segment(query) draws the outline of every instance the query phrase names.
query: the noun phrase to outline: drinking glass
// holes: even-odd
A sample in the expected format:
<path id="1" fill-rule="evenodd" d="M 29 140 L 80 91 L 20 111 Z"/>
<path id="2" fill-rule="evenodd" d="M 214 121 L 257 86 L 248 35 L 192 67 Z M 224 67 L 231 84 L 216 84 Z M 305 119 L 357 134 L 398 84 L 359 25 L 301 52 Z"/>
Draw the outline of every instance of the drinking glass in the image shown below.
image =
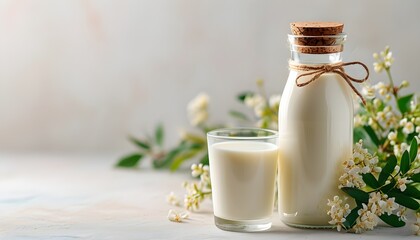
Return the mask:
<path id="1" fill-rule="evenodd" d="M 277 168 L 278 148 L 278 132 L 270 130 L 255 128 L 230 128 L 226 129 L 220 129 L 211 131 L 207 133 L 212 191 L 215 225 L 222 230 L 248 232 L 268 230 L 271 226 L 271 218 L 273 210 L 275 190 L 275 180 Z"/>

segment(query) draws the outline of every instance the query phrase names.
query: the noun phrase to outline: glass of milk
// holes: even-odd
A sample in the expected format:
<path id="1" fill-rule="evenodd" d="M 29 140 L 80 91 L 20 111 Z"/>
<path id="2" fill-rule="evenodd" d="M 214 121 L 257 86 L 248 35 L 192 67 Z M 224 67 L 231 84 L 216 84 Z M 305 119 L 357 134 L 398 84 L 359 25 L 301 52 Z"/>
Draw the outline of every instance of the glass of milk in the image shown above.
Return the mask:
<path id="1" fill-rule="evenodd" d="M 278 148 L 278 134 L 276 131 L 254 128 L 232 128 L 215 130 L 207 132 L 210 166 L 210 174 L 212 185 L 212 193 L 215 223 L 217 227 L 223 230 L 233 231 L 250 232 L 268 230 L 271 226 L 271 218 L 273 210 L 275 190 L 275 180 L 277 168 Z"/>

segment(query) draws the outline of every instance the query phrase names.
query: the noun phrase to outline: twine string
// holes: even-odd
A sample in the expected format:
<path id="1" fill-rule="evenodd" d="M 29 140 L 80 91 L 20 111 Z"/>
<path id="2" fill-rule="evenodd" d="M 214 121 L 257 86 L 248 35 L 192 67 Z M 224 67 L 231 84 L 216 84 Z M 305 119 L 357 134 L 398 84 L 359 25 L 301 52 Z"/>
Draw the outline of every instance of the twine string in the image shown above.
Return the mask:
<path id="1" fill-rule="evenodd" d="M 297 64 L 289 61 L 289 67 L 294 70 L 306 72 L 297 76 L 295 82 L 298 87 L 303 87 L 317 80 L 322 75 L 326 73 L 335 73 L 341 76 L 347 83 L 350 86 L 354 93 L 356 93 L 362 101 L 365 106 L 366 102 L 362 95 L 355 87 L 352 82 L 359 83 L 363 83 L 368 79 L 369 75 L 369 71 L 366 65 L 361 62 L 356 61 L 354 62 L 343 62 L 332 64 L 326 64 L 317 66 L 301 64 Z M 365 78 L 359 79 L 352 77 L 346 73 L 344 67 L 350 65 L 359 65 L 363 67 L 366 72 Z M 302 82 L 299 81 L 301 78 L 306 76 L 313 76 L 309 80 Z"/>

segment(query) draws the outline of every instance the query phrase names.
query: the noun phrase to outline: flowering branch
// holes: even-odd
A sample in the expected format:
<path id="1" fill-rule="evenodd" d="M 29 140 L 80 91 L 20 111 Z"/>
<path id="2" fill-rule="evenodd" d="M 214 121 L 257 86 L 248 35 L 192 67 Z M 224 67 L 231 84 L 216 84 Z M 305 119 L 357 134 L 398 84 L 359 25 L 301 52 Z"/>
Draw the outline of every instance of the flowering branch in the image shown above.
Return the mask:
<path id="1" fill-rule="evenodd" d="M 385 70 L 389 80 L 388 84 L 381 82 L 373 86 L 365 86 L 363 93 L 369 100 L 365 106 L 361 105 L 357 111 L 354 120 L 355 128 L 354 137 L 357 142 L 354 147 L 352 158 L 343 163 L 343 173 L 339 179 L 339 188 L 350 197 L 353 201 L 336 196 L 327 203 L 330 208 L 327 214 L 333 219 L 329 223 L 336 226 L 339 231 L 343 229 L 358 233 L 373 229 L 378 223 L 379 219 L 388 224 L 395 227 L 405 226 L 407 209 L 415 210 L 416 214 L 416 234 L 420 234 L 419 228 L 420 218 L 419 212 L 420 205 L 417 200 L 420 200 L 420 162 L 418 153 L 420 125 L 420 105 L 413 102 L 414 94 L 400 96 L 400 90 L 409 86 L 408 81 L 403 81 L 400 86 L 396 87 L 391 74 L 391 66 L 394 61 L 390 48 L 386 47 L 384 51 L 373 56 L 376 61 L 374 65 L 375 71 L 379 73 Z M 398 107 L 395 111 L 389 103 L 393 97 Z M 373 155 L 369 153 L 368 149 L 377 152 Z M 369 149 L 363 148 L 364 144 Z M 350 205 L 354 206 L 351 210 Z"/>

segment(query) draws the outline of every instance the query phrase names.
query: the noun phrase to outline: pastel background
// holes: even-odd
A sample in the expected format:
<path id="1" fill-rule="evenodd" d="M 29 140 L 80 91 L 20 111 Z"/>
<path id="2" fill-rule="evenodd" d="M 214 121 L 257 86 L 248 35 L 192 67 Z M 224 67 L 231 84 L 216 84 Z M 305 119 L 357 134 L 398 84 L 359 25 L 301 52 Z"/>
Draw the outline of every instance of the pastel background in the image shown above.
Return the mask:
<path id="1" fill-rule="evenodd" d="M 131 148 L 125 137 L 129 134 L 140 136 L 146 132 L 150 132 L 158 121 L 165 123 L 168 138 L 167 145 L 175 144 L 179 129 L 189 126 L 186 114 L 186 103 L 201 91 L 210 94 L 210 104 L 211 122 L 229 122 L 227 112 L 233 108 L 245 110 L 234 98 L 239 91 L 255 89 L 255 79 L 264 78 L 269 94 L 281 93 L 288 73 L 287 62 L 289 54 L 286 39 L 290 22 L 315 20 L 344 22 L 349 37 L 345 49 L 345 60 L 362 60 L 372 68 L 372 53 L 382 50 L 385 45 L 391 45 L 396 61 L 392 69 L 397 82 L 408 79 L 416 92 L 420 89 L 419 47 L 420 31 L 420 1 L 371 0 L 341 1 L 328 0 L 310 1 L 243 0 L 145 0 L 135 1 L 99 0 L 95 1 L 79 0 L 1 0 L 0 8 L 0 152 L 103 152 L 122 153 Z M 371 81 L 378 80 L 385 75 L 373 74 Z"/>

